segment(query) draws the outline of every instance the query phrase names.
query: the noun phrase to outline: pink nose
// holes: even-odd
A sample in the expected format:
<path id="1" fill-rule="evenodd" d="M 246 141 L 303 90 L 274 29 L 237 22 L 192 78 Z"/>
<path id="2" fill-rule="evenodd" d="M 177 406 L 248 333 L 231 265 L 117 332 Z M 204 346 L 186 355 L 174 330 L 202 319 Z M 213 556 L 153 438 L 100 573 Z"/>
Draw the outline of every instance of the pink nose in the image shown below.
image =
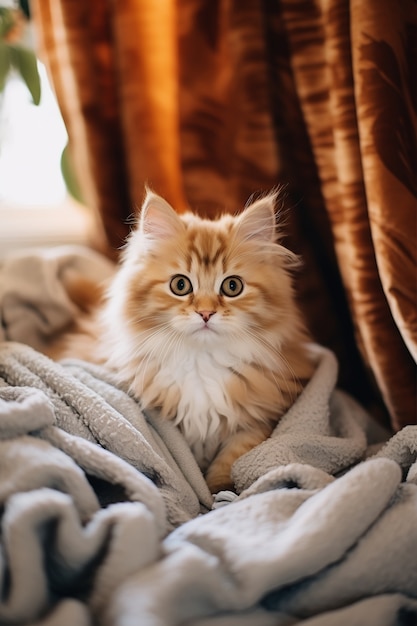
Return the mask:
<path id="1" fill-rule="evenodd" d="M 196 312 L 201 316 L 204 321 L 205 322 L 207 323 L 211 317 L 215 314 L 215 311 L 203 310 L 199 311 Z"/>

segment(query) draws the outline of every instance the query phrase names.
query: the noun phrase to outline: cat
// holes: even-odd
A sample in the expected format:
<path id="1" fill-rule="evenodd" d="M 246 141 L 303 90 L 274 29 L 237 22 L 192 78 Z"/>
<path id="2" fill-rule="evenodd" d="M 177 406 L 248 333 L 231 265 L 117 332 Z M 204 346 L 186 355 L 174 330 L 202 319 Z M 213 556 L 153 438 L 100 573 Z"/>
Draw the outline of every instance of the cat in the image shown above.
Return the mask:
<path id="1" fill-rule="evenodd" d="M 157 409 L 162 419 L 172 420 L 179 427 L 192 450 L 212 493 L 232 488 L 231 467 L 235 460 L 268 438 L 281 417 L 300 393 L 313 372 L 314 367 L 308 348 L 309 337 L 294 299 L 291 270 L 297 263 L 297 257 L 277 241 L 275 210 L 277 193 L 271 193 L 251 203 L 238 216 L 224 215 L 214 220 L 203 219 L 191 213 L 180 215 L 161 197 L 148 189 L 136 226 L 129 236 L 117 271 L 101 308 L 67 343 L 65 354 L 104 364 L 115 372 L 118 379 L 140 403 L 143 409 Z"/>

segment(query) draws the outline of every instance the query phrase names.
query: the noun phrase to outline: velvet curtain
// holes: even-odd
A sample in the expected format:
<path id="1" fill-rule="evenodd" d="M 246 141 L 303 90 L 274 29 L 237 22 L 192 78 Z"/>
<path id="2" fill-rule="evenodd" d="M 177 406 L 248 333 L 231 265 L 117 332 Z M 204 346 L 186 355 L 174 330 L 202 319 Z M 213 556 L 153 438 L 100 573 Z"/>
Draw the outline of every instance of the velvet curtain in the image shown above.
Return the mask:
<path id="1" fill-rule="evenodd" d="M 96 213 L 97 231 L 114 257 L 128 230 L 129 218 L 141 203 L 145 183 L 165 197 L 180 212 L 188 208 L 210 217 L 220 210 L 239 211 L 251 194 L 285 183 L 285 206 L 282 210 L 289 246 L 305 258 L 298 279 L 298 296 L 314 338 L 335 351 L 340 362 L 340 385 L 356 396 L 382 420 L 387 420 L 394 429 L 416 422 L 417 290 L 416 259 L 416 67 L 417 15 L 414 0 L 88 0 L 34 0 L 32 7 L 38 30 L 40 51 L 49 69 L 70 138 L 71 153 L 86 204 Z"/>

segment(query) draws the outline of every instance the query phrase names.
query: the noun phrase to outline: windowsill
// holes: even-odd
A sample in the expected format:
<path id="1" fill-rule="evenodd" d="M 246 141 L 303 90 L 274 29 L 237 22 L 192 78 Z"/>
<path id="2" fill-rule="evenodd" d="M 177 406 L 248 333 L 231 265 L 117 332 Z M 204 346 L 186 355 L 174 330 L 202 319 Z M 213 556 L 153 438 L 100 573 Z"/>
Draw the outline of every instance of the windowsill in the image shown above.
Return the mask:
<path id="1" fill-rule="evenodd" d="M 48 208 L 25 208 L 0 206 L 0 259 L 12 253 L 29 248 L 40 247 L 47 247 L 72 244 L 88 245 L 91 228 L 91 217 L 86 209 L 74 200 L 68 197 L 60 206 Z"/>

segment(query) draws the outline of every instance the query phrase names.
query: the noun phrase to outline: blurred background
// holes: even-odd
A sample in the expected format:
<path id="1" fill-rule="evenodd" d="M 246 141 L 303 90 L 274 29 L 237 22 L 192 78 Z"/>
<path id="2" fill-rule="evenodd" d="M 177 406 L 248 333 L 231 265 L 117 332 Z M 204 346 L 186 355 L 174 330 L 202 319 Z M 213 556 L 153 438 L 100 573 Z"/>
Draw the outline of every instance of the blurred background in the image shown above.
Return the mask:
<path id="1" fill-rule="evenodd" d="M 0 2 L 0 248 L 2 253 L 23 245 L 76 242 L 88 245 L 115 259 L 143 198 L 145 183 L 162 195 L 180 212 L 190 209 L 204 216 L 241 211 L 250 196 L 283 185 L 281 216 L 285 224 L 286 244 L 305 259 L 297 278 L 297 294 L 314 339 L 335 351 L 340 363 L 340 386 L 358 398 L 379 420 L 394 429 L 416 422 L 417 292 L 416 257 L 417 214 L 416 123 L 416 58 L 417 26 L 416 3 L 408 0 L 151 0 L 36 0 L 28 2 Z"/>

